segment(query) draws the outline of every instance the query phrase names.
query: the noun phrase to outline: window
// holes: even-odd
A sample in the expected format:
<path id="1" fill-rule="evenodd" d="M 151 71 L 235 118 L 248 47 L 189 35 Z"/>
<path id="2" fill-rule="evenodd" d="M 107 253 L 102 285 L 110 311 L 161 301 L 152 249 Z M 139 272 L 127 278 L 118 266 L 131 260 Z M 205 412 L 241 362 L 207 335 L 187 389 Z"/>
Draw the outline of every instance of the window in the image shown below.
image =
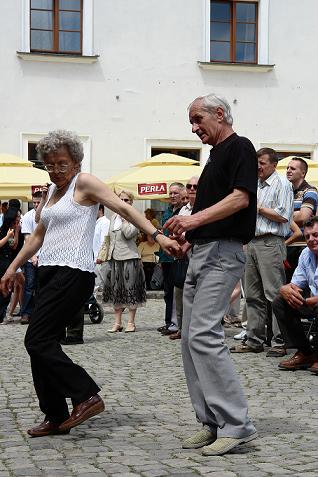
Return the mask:
<path id="1" fill-rule="evenodd" d="M 210 5 L 210 62 L 217 62 L 242 63 L 257 63 L 258 59 L 257 56 L 258 46 L 257 42 L 258 32 L 258 2 L 239 1 L 211 0 Z"/>
<path id="2" fill-rule="evenodd" d="M 290 156 L 301 157 L 307 159 L 312 159 L 312 155 L 310 152 L 298 151 L 297 152 L 291 151 L 278 151 L 277 153 L 279 160 L 279 161 L 285 158 Z"/>
<path id="3" fill-rule="evenodd" d="M 169 153 L 182 156 L 193 160 L 198 161 L 198 165 L 200 165 L 200 150 L 198 149 L 183 149 L 163 148 L 152 148 L 151 151 L 151 155 L 152 157 L 156 155 L 158 155 L 162 153 Z"/>
<path id="4" fill-rule="evenodd" d="M 42 161 L 39 161 L 37 157 L 37 153 L 36 149 L 37 143 L 29 142 L 28 145 L 28 160 L 32 162 L 34 165 L 34 167 L 44 170 L 44 167 Z"/>
<path id="5" fill-rule="evenodd" d="M 55 53 L 82 54 L 83 10 L 82 0 L 30 0 L 30 48 L 31 52 L 48 52 Z"/>

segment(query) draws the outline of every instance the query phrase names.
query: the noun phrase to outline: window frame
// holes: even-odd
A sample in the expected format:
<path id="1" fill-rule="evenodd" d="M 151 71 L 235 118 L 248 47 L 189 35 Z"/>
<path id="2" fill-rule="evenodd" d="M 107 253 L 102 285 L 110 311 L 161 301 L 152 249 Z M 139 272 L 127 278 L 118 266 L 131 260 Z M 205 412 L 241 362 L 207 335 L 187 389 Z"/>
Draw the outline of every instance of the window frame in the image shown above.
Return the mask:
<path id="1" fill-rule="evenodd" d="M 242 64 L 258 64 L 258 16 L 259 14 L 258 9 L 259 5 L 258 1 L 252 0 L 248 1 L 236 0 L 210 0 L 210 7 L 213 2 L 223 3 L 230 6 L 230 22 L 225 22 L 230 24 L 230 40 L 225 42 L 230 44 L 230 60 L 217 60 L 211 58 L 211 51 L 212 43 L 217 43 L 220 41 L 210 39 L 210 62 L 213 63 L 218 62 Z M 246 21 L 246 22 L 237 22 L 237 5 L 245 3 L 252 4 L 256 6 L 256 17 L 254 22 Z M 253 44 L 255 47 L 255 56 L 253 61 L 238 61 L 236 58 L 237 54 L 236 51 L 238 43 L 246 44 L 244 43 Z M 237 29 L 238 23 L 246 25 L 250 24 L 255 25 L 255 41 L 237 41 Z M 225 23 L 217 20 L 212 20 L 210 15 L 210 32 L 212 28 L 212 23 Z"/>
<path id="2" fill-rule="evenodd" d="M 30 45 L 30 52 L 33 53 L 65 54 L 70 54 L 75 55 L 82 56 L 83 46 L 83 0 L 80 0 L 80 10 L 68 10 L 59 8 L 59 0 L 53 0 L 53 9 L 47 9 L 31 8 L 31 0 L 29 0 L 30 7 L 29 16 L 30 14 L 29 22 L 30 26 L 29 31 L 30 37 L 29 41 Z M 32 31 L 52 31 L 53 37 L 53 49 L 50 50 L 34 48 L 31 48 L 31 35 Z M 79 32 L 80 36 L 80 51 L 64 50 L 59 49 L 59 34 L 61 31 L 66 32 Z M 61 11 L 73 12 L 80 13 L 80 30 L 61 30 L 59 26 L 59 15 Z M 33 11 L 39 11 L 52 12 L 53 16 L 53 23 L 52 30 L 48 30 L 39 28 L 32 28 L 31 21 L 31 16 Z"/>
<path id="3" fill-rule="evenodd" d="M 256 3 L 258 3 L 258 20 L 257 25 L 258 39 L 257 56 L 258 60 L 257 63 L 245 63 L 239 62 L 232 63 L 228 62 L 214 61 L 210 61 L 210 16 L 211 0 L 204 0 L 203 16 L 204 28 L 202 32 L 203 34 L 203 61 L 198 61 L 199 66 L 210 69 L 209 64 L 211 68 L 231 69 L 232 65 L 236 70 L 240 68 L 244 71 L 250 67 L 257 71 L 257 66 L 271 66 L 270 71 L 274 65 L 269 65 L 269 0 L 252 0 Z"/>
<path id="4" fill-rule="evenodd" d="M 30 0 L 21 0 L 22 4 L 21 28 L 20 47 L 17 53 L 22 59 L 31 59 L 45 61 L 46 57 L 48 62 L 51 57 L 51 62 L 54 58 L 58 61 L 67 61 L 68 57 L 73 58 L 73 61 L 81 62 L 85 60 L 89 62 L 96 61 L 98 55 L 94 55 L 94 34 L 93 24 L 94 18 L 94 0 L 82 0 L 82 53 L 78 54 L 70 53 L 72 54 L 56 53 L 52 52 L 48 53 L 41 51 L 37 53 L 30 50 Z"/>

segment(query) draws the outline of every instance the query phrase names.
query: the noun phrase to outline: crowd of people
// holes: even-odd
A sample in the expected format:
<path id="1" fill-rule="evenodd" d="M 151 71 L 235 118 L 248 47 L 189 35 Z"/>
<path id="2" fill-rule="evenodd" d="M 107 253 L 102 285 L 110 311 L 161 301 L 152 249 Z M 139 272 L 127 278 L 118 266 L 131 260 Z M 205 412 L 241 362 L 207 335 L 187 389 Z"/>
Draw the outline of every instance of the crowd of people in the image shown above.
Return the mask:
<path id="1" fill-rule="evenodd" d="M 231 108 L 225 99 L 212 94 L 196 98 L 189 106 L 189 118 L 193 131 L 204 144 L 212 145 L 210 156 L 200 177 L 190 177 L 186 184 L 175 182 L 169 186 L 169 205 L 159 221 L 152 209 L 147 209 L 144 217 L 133 206 L 134 196 L 124 189 L 116 195 L 94 176 L 80 172 L 83 150 L 79 137 L 67 131 L 54 131 L 40 141 L 37 147 L 38 154 L 50 176 L 52 184 L 33 196 L 33 208 L 22 217 L 19 201 L 13 200 L 2 204 L 0 236 L 0 321 L 12 323 L 15 306 L 20 301 L 21 323 L 29 325 L 24 343 L 30 356 L 33 379 L 44 421 L 27 432 L 33 437 L 65 433 L 105 409 L 98 386 L 83 368 L 73 363 L 60 346 L 66 328 L 83 318 L 83 305 L 97 288 L 103 289 L 103 301 L 114 308 L 114 322 L 108 333 L 123 332 L 123 310 L 129 310 L 125 333 L 136 332 L 136 309 L 144 305 L 156 266 L 162 271 L 165 307 L 164 324 L 157 331 L 172 340 L 182 339 L 182 357 L 190 398 L 201 430 L 183 441 L 184 449 L 201 448 L 203 456 L 222 455 L 238 445 L 256 439 L 257 432 L 249 417 L 244 393 L 224 341 L 224 324 L 231 304 L 243 295 L 247 299 L 241 316 L 246 328 L 239 336 L 243 341 L 230 347 L 232 353 L 261 353 L 268 346 L 266 357 L 284 357 L 290 347 L 297 352 L 278 363 L 281 370 L 307 369 L 318 375 L 318 356 L 303 328 L 301 318 L 315 316 L 318 308 L 317 266 L 318 248 L 318 191 L 305 181 L 308 164 L 303 158 L 293 156 L 288 165 L 285 178 L 277 173 L 278 155 L 272 148 L 262 148 L 256 152 L 250 140 L 234 133 Z M 105 216 L 105 207 L 114 212 L 109 221 Z M 69 414 L 66 398 L 71 398 L 73 409 Z"/>

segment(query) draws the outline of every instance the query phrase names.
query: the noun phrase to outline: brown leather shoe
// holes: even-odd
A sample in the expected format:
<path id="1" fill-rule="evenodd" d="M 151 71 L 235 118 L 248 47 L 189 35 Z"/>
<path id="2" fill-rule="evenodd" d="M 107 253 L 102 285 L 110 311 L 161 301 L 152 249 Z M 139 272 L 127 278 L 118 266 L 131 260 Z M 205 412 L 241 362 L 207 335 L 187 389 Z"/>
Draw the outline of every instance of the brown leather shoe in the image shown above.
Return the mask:
<path id="1" fill-rule="evenodd" d="M 295 354 L 288 359 L 280 362 L 278 366 L 280 369 L 287 370 L 293 370 L 291 371 L 310 368 L 317 360 L 316 354 L 312 354 L 307 356 L 302 353 L 303 352 L 297 351 Z"/>
<path id="2" fill-rule="evenodd" d="M 179 330 L 175 333 L 170 335 L 169 338 L 170 340 L 174 340 L 181 339 L 181 331 Z"/>
<path id="3" fill-rule="evenodd" d="M 316 360 L 313 364 L 308 370 L 314 374 L 317 374 L 318 376 L 318 360 Z"/>
<path id="4" fill-rule="evenodd" d="M 68 430 L 82 423 L 88 419 L 104 411 L 105 407 L 104 403 L 100 396 L 98 394 L 79 404 L 74 407 L 70 417 L 64 422 L 58 428 L 63 431 Z"/>
<path id="5" fill-rule="evenodd" d="M 40 424 L 26 431 L 31 437 L 41 437 L 49 435 L 62 434 L 67 434 L 71 431 L 69 430 L 62 430 L 59 428 L 60 424 L 49 422 L 51 421 L 45 420 L 47 421 L 44 421 Z"/>

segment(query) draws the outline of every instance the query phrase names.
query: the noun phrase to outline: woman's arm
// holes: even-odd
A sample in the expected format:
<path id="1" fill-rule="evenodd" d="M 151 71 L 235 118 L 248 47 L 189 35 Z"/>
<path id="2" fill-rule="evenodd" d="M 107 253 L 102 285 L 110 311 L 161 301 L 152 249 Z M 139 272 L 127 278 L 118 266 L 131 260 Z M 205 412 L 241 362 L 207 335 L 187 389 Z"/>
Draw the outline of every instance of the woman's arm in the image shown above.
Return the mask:
<path id="1" fill-rule="evenodd" d="M 21 250 L 13 261 L 8 268 L 1 281 L 1 286 L 0 288 L 4 295 L 6 295 L 12 290 L 14 283 L 16 270 L 20 267 L 39 250 L 43 242 L 46 231 L 44 225 L 40 222 L 33 233 L 30 236 L 28 241 L 24 245 Z"/>
<path id="2" fill-rule="evenodd" d="M 301 239 L 303 236 L 302 232 L 298 225 L 297 225 L 295 221 L 292 221 L 290 227 L 291 231 L 293 232 L 291 236 L 285 241 L 285 245 L 287 246 Z"/>
<path id="3" fill-rule="evenodd" d="M 6 236 L 2 239 L 0 241 L 0 248 L 4 246 L 8 241 L 8 240 L 14 236 L 14 229 L 9 229 Z"/>
<path id="4" fill-rule="evenodd" d="M 101 181 L 90 174 L 82 173 L 79 176 L 76 189 L 77 189 L 82 201 L 88 201 L 99 202 L 118 214 L 129 222 L 133 223 L 138 229 L 142 230 L 146 233 L 151 235 L 157 230 L 143 215 L 130 205 L 126 204 Z M 176 241 L 162 235 L 157 235 L 157 241 L 167 254 L 173 254 L 177 255 L 181 249 Z"/>
<path id="5" fill-rule="evenodd" d="M 129 240 L 133 238 L 133 237 L 137 237 L 138 233 L 138 229 L 132 224 L 128 222 L 125 220 L 124 219 L 122 225 L 121 229 L 122 233 L 126 239 L 127 240 Z"/>

